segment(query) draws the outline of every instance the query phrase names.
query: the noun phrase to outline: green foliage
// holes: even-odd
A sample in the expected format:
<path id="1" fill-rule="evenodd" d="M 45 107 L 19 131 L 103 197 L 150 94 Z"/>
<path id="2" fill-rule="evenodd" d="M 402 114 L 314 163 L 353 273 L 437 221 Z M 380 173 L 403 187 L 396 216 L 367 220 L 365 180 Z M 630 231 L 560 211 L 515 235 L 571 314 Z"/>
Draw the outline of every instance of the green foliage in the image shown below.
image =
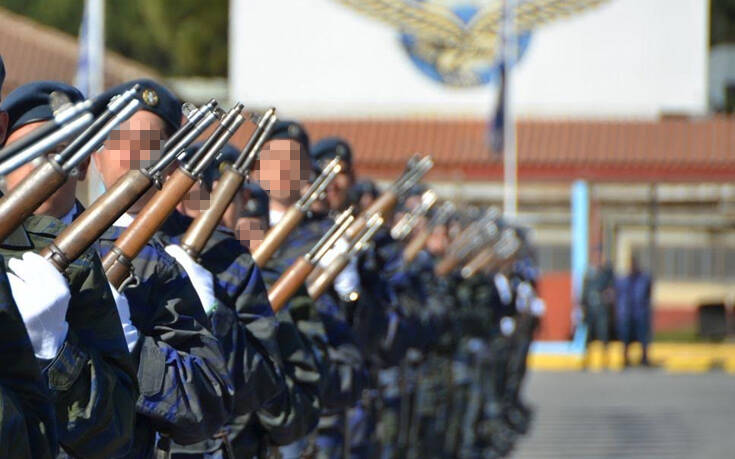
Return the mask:
<path id="1" fill-rule="evenodd" d="M 151 67 L 166 76 L 227 76 L 227 64 L 228 0 L 107 0 L 106 5 L 106 44 L 108 48 Z M 78 32 L 83 12 L 83 0 L 0 0 L 0 6 L 76 36 Z"/>
<path id="2" fill-rule="evenodd" d="M 719 43 L 735 43 L 735 0 L 711 0 L 711 23 L 710 44 L 715 45 Z"/>

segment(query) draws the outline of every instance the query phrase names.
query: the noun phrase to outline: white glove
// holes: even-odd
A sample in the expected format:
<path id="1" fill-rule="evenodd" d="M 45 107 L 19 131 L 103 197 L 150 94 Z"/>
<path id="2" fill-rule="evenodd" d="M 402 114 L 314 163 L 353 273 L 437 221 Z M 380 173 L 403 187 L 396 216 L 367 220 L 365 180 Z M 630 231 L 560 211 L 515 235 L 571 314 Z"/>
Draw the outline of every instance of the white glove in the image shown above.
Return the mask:
<path id="1" fill-rule="evenodd" d="M 112 292 L 113 298 L 116 304 L 128 348 L 130 352 L 132 352 L 139 338 L 139 333 L 136 327 L 132 324 L 129 303 L 124 293 L 119 293 L 110 283 L 110 288 Z"/>
<path id="2" fill-rule="evenodd" d="M 53 265 L 40 255 L 30 252 L 25 252 L 21 259 L 11 259 L 8 263 L 9 268 L 8 277 L 12 293 L 29 335 L 36 357 L 40 359 L 51 359 L 55 358 L 64 342 L 68 332 L 68 324 L 66 320 L 66 315 L 71 296 L 67 281 L 56 269 Z"/>
<path id="3" fill-rule="evenodd" d="M 504 305 L 509 305 L 512 299 L 512 295 L 510 285 L 508 280 L 506 276 L 498 272 L 494 277 L 494 283 L 498 291 L 500 299 Z"/>
<path id="4" fill-rule="evenodd" d="M 191 281 L 205 311 L 208 315 L 218 303 L 214 294 L 214 282 L 212 274 L 206 269 L 196 262 L 178 245 L 169 245 L 164 249 L 168 254 L 175 258 L 188 275 Z"/>
<path id="5" fill-rule="evenodd" d="M 535 298 L 531 303 L 530 309 L 532 314 L 536 317 L 542 317 L 545 313 L 546 308 L 545 301 L 540 298 Z"/>
<path id="6" fill-rule="evenodd" d="M 515 330 L 515 320 L 511 317 L 506 316 L 506 317 L 501 318 L 500 323 L 500 329 L 502 334 L 507 337 L 512 335 Z"/>

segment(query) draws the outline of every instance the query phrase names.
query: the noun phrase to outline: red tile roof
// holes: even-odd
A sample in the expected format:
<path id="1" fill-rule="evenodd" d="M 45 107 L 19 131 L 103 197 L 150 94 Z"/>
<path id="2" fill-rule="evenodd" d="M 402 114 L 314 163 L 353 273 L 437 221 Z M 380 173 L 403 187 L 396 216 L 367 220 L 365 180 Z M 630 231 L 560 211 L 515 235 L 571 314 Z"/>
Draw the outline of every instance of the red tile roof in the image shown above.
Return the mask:
<path id="1" fill-rule="evenodd" d="M 735 179 L 735 117 L 716 116 L 704 119 L 664 119 L 656 121 L 572 121 L 520 120 L 517 125 L 519 175 L 521 179 L 566 180 L 585 178 L 596 180 L 657 180 L 666 181 L 693 180 L 730 181 Z M 306 120 L 305 124 L 313 141 L 332 135 L 342 136 L 352 144 L 358 171 L 375 176 L 391 176 L 397 174 L 411 153 L 418 152 L 432 155 L 437 163 L 432 174 L 435 179 L 497 180 L 502 178 L 502 156 L 489 151 L 486 141 L 487 129 L 485 120 L 469 119 L 442 120 L 436 119 L 413 120 L 375 119 L 352 120 L 336 119 L 332 120 Z"/>
<path id="2" fill-rule="evenodd" d="M 50 79 L 73 83 L 76 73 L 78 52 L 77 39 L 73 36 L 38 23 L 0 7 L 0 54 L 4 60 L 7 74 L 3 90 L 3 96 L 25 82 L 37 80 Z M 157 76 L 153 70 L 115 53 L 107 51 L 105 61 L 105 87 L 110 87 L 135 78 Z"/>

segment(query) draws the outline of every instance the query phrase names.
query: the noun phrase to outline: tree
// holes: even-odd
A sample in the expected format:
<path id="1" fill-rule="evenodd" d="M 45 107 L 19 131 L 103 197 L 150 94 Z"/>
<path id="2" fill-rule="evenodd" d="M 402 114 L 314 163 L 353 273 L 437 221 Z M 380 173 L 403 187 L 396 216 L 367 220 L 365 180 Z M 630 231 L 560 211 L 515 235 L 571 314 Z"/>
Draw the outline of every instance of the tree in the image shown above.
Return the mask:
<path id="1" fill-rule="evenodd" d="M 151 67 L 166 76 L 227 76 L 228 0 L 129 0 L 129 1 L 106 1 L 106 44 L 108 48 Z M 0 6 L 44 24 L 77 36 L 83 12 L 83 2 L 78 0 L 0 0 Z"/>

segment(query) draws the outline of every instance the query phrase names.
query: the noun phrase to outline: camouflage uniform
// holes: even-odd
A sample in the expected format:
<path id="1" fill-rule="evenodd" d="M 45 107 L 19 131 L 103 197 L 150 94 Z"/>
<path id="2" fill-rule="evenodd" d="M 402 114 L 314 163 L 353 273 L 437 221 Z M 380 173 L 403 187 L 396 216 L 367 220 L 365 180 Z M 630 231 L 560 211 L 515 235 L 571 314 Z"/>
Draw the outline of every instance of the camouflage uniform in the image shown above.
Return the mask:
<path id="1" fill-rule="evenodd" d="M 209 321 L 187 276 L 174 259 L 167 254 L 160 243 L 152 239 L 132 262 L 138 283 L 123 290 L 130 305 L 131 319 L 141 336 L 133 353 L 138 369 L 138 377 L 141 393 L 138 399 L 134 448 L 128 457 L 150 457 L 154 452 L 156 436 L 160 437 L 158 443 L 160 449 L 167 450 L 169 439 L 181 444 L 190 444 L 202 441 L 214 435 L 229 418 L 232 402 L 233 390 L 219 343 L 209 330 Z M 101 255 L 107 254 L 124 229 L 112 226 L 99 240 Z"/>
<path id="2" fill-rule="evenodd" d="M 215 297 L 224 305 L 212 311 L 210 316 L 214 332 L 222 344 L 230 373 L 236 387 L 234 417 L 227 425 L 228 435 L 236 457 L 252 456 L 261 452 L 271 443 L 286 444 L 304 436 L 316 426 L 319 409 L 318 392 L 319 372 L 313 357 L 292 322 L 275 320 L 260 272 L 249 253 L 229 231 L 218 229 L 212 234 L 200 256 L 199 262 L 215 276 Z M 163 226 L 156 237 L 165 244 L 178 243 L 193 219 L 175 212 Z M 213 451 L 218 448 L 216 442 L 209 441 L 203 450 Z M 192 447 L 186 447 L 186 452 L 192 452 Z"/>
<path id="3" fill-rule="evenodd" d="M 320 367 L 320 397 L 322 408 L 322 415 L 319 421 L 319 442 L 321 449 L 320 456 L 331 456 L 341 453 L 341 439 L 343 422 L 343 411 L 357 402 L 366 383 L 367 375 L 363 359 L 340 304 L 326 295 L 314 302 L 309 296 L 303 285 L 279 313 L 279 319 L 292 320 L 309 343 Z M 264 270 L 265 281 L 271 285 L 300 256 L 304 255 L 333 224 L 331 220 L 319 215 L 309 215 L 288 237 L 271 259 Z"/>
<path id="4" fill-rule="evenodd" d="M 56 426 L 60 445 L 72 455 L 83 457 L 115 457 L 124 454 L 131 447 L 135 414 L 135 401 L 138 395 L 135 368 L 125 342 L 118 313 L 97 254 L 92 250 L 88 250 L 66 269 L 71 295 L 67 316 L 69 331 L 63 346 L 55 360 L 40 362 L 43 376 L 47 380 L 56 413 Z M 32 216 L 0 245 L 0 252 L 5 258 L 6 267 L 9 257 L 19 257 L 26 251 L 38 252 L 52 241 L 65 226 L 58 220 L 48 216 Z"/>
<path id="5" fill-rule="evenodd" d="M 52 401 L 46 383 L 42 378 L 24 323 L 13 300 L 4 266 L 0 263 L 0 329 L 3 339 L 0 344 L 0 457 L 54 458 L 58 448 L 56 428 Z"/>

